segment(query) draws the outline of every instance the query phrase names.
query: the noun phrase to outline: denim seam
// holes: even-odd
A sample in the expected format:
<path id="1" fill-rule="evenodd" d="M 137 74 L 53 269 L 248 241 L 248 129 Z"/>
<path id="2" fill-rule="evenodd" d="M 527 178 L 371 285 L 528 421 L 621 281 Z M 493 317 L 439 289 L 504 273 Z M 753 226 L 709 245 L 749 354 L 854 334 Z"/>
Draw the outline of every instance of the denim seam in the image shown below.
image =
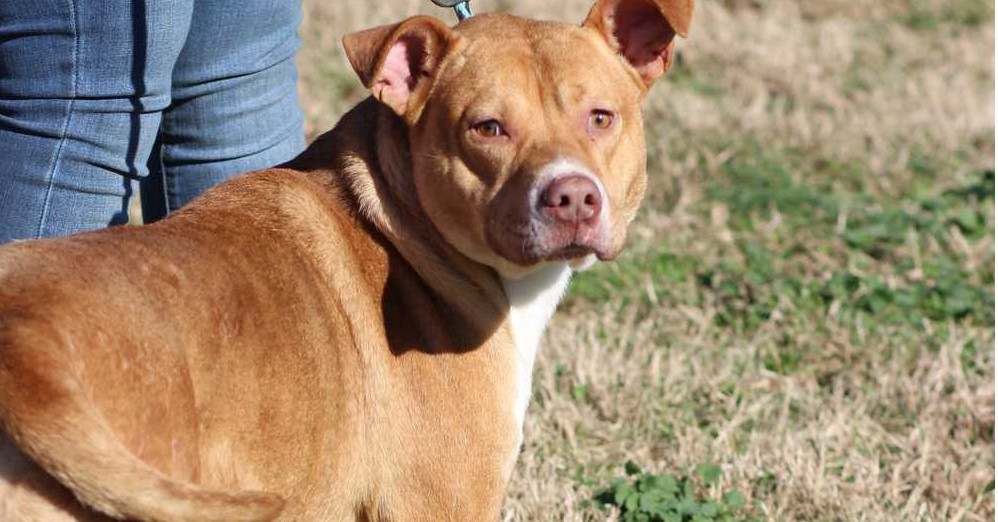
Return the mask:
<path id="1" fill-rule="evenodd" d="M 37 231 L 36 238 L 41 238 L 45 227 L 51 204 L 51 200 L 55 178 L 61 158 L 61 155 L 67 140 L 68 129 L 74 113 L 76 97 L 78 91 L 79 71 L 78 55 L 79 49 L 79 36 L 77 18 L 77 12 L 73 0 L 67 0 L 70 12 L 70 25 L 73 35 L 73 46 L 71 58 L 72 62 L 72 84 L 69 104 L 62 127 L 60 141 L 52 160 L 52 166 L 46 178 L 45 197 Z"/>

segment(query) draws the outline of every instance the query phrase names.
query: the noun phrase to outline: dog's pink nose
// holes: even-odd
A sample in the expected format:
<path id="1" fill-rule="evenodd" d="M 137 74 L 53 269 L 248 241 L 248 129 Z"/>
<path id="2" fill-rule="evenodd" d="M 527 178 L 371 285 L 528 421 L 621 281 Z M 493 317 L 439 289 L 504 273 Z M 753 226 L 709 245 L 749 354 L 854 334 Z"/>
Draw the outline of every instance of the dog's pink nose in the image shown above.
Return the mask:
<path id="1" fill-rule="evenodd" d="M 602 203 L 601 195 L 598 187 L 591 178 L 581 175 L 568 175 L 554 180 L 544 189 L 540 197 L 540 210 L 551 218 L 565 223 L 578 224 L 591 220 L 599 214 Z"/>

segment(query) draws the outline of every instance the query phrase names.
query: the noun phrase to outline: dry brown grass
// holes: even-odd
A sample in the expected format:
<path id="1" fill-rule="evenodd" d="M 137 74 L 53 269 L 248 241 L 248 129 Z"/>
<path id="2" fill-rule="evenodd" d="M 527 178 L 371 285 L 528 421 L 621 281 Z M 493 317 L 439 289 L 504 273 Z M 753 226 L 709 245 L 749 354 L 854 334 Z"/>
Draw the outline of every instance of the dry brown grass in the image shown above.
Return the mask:
<path id="1" fill-rule="evenodd" d="M 945 210 L 923 210 L 994 166 L 994 7 L 983 0 L 728 0 L 699 2 L 691 40 L 681 43 L 679 67 L 651 95 L 647 105 L 652 191 L 632 235 L 631 252 L 616 264 L 581 277 L 545 337 L 535 374 L 535 399 L 527 416 L 526 441 L 504 514 L 504 520 L 582 520 L 614 517 L 579 506 L 629 458 L 651 469 L 686 473 L 699 462 L 717 462 L 725 470 L 719 488 L 737 487 L 759 504 L 759 513 L 772 520 L 992 520 L 994 516 L 994 300 L 978 299 L 969 313 L 933 317 L 924 306 L 897 305 L 903 318 L 866 313 L 863 302 L 837 297 L 826 303 L 775 291 L 766 311 L 753 316 L 763 293 L 780 284 L 816 289 L 841 273 L 883 282 L 883 293 L 903 292 L 922 284 L 937 288 L 930 266 L 941 261 L 977 296 L 994 293 L 994 199 L 970 200 L 985 233 L 975 235 L 944 220 L 964 204 Z M 331 127 L 346 108 L 365 96 L 342 57 L 338 41 L 344 33 L 421 12 L 452 18 L 423 0 L 388 2 L 312 2 L 302 29 L 301 88 L 310 137 Z M 527 16 L 578 22 L 590 4 L 583 0 L 474 1 L 476 11 L 504 10 Z M 886 216 L 888 211 L 928 216 L 928 223 L 905 222 L 882 233 L 885 246 L 861 247 L 844 240 L 858 221 Z M 787 173 L 780 183 L 803 187 L 761 210 L 741 208 L 745 179 L 763 179 L 776 169 Z M 774 268 L 763 282 L 743 283 L 734 299 L 705 280 L 751 272 L 759 255 Z M 838 209 L 830 224 L 808 202 L 820 204 L 827 193 Z"/>

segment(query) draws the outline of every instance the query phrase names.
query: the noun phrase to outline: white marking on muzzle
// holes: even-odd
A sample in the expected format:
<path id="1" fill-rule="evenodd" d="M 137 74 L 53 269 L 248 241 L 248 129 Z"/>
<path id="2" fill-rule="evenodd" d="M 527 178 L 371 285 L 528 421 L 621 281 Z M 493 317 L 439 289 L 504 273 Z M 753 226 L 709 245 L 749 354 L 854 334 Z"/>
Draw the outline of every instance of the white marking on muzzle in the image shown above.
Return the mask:
<path id="1" fill-rule="evenodd" d="M 532 204 L 538 201 L 541 191 L 557 178 L 572 175 L 580 175 L 584 176 L 594 183 L 599 191 L 601 199 L 600 212 L 596 226 L 599 236 L 606 238 L 610 231 L 610 203 L 608 195 L 601 180 L 597 177 L 585 166 L 574 160 L 560 156 L 540 170 L 538 179 L 527 194 L 532 206 L 532 212 L 537 213 L 537 208 Z M 598 260 L 596 254 L 589 254 L 583 258 L 571 261 L 570 266 L 573 270 L 584 271 L 592 267 Z M 531 223 L 537 223 L 536 219 Z"/>
<path id="2" fill-rule="evenodd" d="M 545 188 L 557 178 L 570 175 L 581 175 L 587 178 L 597 186 L 602 202 L 600 208 L 599 222 L 598 227 L 603 228 L 608 227 L 610 208 L 608 195 L 600 179 L 585 166 L 576 160 L 560 156 L 540 170 L 537 182 L 530 189 L 528 193 L 529 201 L 533 203 L 539 200 L 539 192 Z"/>

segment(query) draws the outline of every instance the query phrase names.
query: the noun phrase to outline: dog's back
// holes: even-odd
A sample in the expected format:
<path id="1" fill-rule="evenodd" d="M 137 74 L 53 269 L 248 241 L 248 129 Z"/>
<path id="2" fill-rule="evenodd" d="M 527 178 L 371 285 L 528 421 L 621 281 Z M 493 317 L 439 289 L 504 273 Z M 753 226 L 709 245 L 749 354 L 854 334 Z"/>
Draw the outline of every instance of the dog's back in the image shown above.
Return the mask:
<path id="1" fill-rule="evenodd" d="M 0 412 L 6 434 L 2 480 L 8 486 L 0 501 L 3 520 L 50 520 L 30 513 L 53 503 L 71 508 L 77 503 L 8 443 L 12 440 L 44 470 L 69 486 L 80 500 L 110 515 L 145 520 L 268 520 L 278 512 L 283 502 L 276 495 L 212 492 L 194 483 L 239 491 L 270 482 L 267 469 L 254 470 L 252 447 L 328 412 L 299 408 L 314 403 L 290 395 L 258 403 L 273 380 L 296 379 L 302 386 L 273 388 L 284 393 L 318 394 L 339 371 L 321 365 L 322 358 L 282 357 L 282 350 L 333 345 L 332 340 L 349 331 L 340 312 L 326 308 L 324 281 L 300 280 L 316 271 L 305 265 L 315 263 L 288 232 L 301 229 L 288 223 L 298 208 L 266 203 L 283 198 L 314 198 L 302 176 L 288 171 L 272 171 L 237 179 L 173 219 L 141 229 L 118 228 L 59 240 L 17 244 L 0 250 Z M 335 404 L 350 399 L 342 393 L 328 400 L 337 415 Z M 288 447 L 286 458 L 291 462 L 302 448 Z M 221 432 L 242 434 L 218 440 L 211 435 Z M 323 217 L 312 208 L 306 219 L 314 221 Z M 325 333 L 329 339 L 303 339 Z M 335 244 L 336 233 L 322 239 Z M 344 258 L 352 250 L 338 248 Z M 302 344 L 288 347 L 289 338 Z"/>

